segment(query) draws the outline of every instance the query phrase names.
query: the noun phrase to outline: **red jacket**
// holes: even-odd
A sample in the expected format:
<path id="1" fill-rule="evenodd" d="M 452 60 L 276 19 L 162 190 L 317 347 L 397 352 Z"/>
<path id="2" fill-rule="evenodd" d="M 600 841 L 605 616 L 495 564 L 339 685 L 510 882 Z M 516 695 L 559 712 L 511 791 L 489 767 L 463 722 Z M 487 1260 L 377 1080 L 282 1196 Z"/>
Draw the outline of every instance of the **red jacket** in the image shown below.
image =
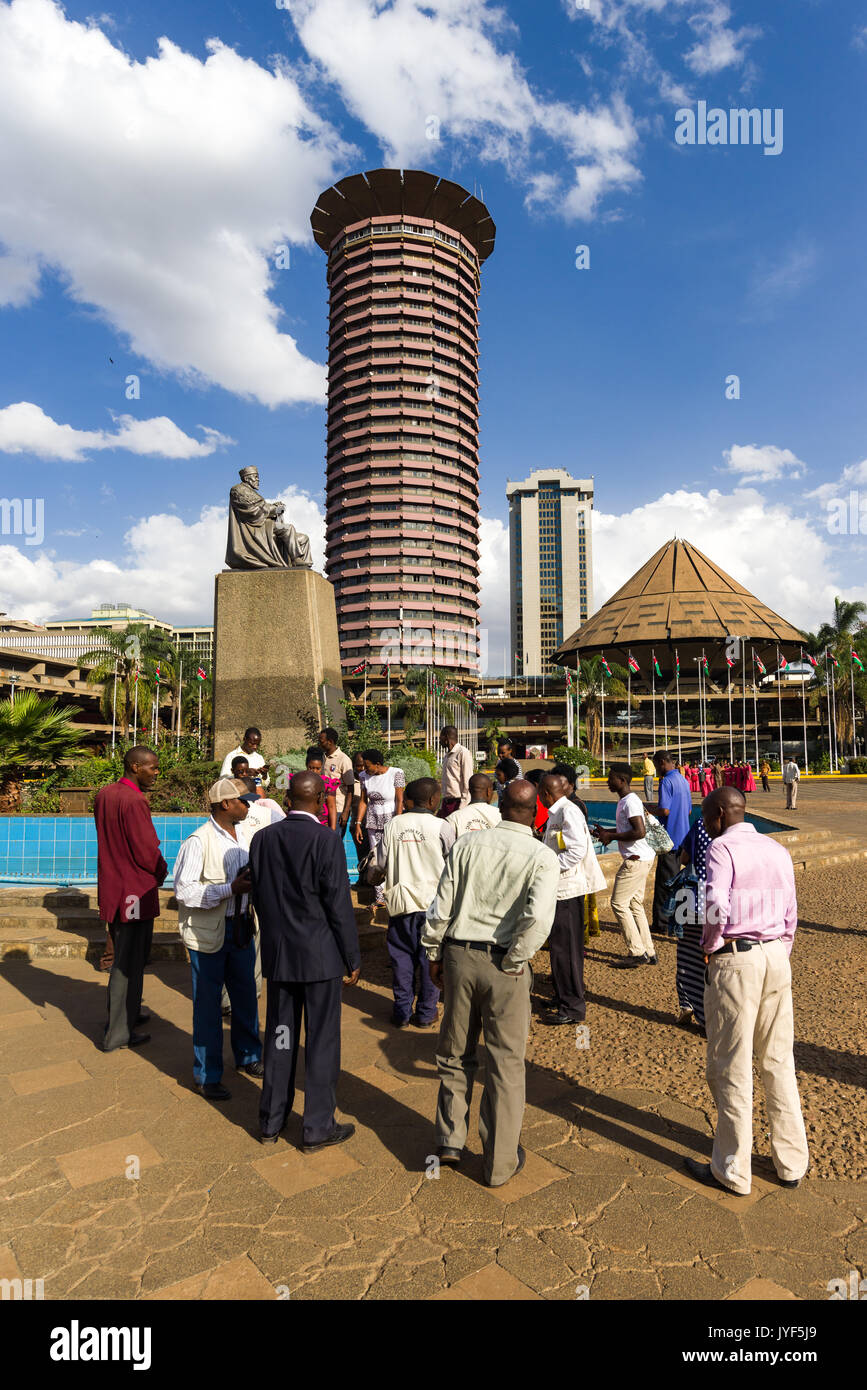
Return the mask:
<path id="1" fill-rule="evenodd" d="M 148 920 L 159 916 L 159 889 L 168 874 L 168 866 L 160 851 L 160 843 L 154 827 L 148 801 L 136 784 L 125 778 L 101 789 L 93 800 L 98 846 L 98 903 L 100 919 L 110 924 L 119 915 L 121 921 Z"/>

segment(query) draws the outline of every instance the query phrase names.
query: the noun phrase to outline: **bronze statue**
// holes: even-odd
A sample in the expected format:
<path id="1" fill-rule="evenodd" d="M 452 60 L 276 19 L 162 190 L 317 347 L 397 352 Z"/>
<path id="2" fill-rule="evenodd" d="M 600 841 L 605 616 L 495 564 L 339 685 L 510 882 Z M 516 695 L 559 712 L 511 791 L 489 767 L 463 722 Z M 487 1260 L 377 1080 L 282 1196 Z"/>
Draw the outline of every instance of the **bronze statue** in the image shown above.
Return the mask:
<path id="1" fill-rule="evenodd" d="M 257 467 L 246 467 L 240 471 L 241 482 L 231 488 L 226 565 L 230 570 L 245 570 L 279 568 L 313 568 L 309 538 L 283 519 L 284 503 L 267 501 L 259 491 L 259 475 Z"/>

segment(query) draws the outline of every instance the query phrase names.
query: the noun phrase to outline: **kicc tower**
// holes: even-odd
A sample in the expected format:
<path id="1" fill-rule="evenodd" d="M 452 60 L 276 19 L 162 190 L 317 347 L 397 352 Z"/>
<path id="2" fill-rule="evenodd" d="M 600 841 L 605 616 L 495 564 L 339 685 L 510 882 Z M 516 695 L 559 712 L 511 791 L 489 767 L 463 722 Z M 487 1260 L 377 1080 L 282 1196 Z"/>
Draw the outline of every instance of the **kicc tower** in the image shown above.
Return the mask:
<path id="1" fill-rule="evenodd" d="M 478 424 L 478 302 L 481 264 L 494 248 L 495 226 L 484 204 L 457 184 L 423 171 L 380 169 L 345 178 L 322 194 L 310 218 L 315 240 L 327 253 L 330 302 L 327 463 L 327 574 L 336 592 L 342 666 L 345 675 L 364 661 L 402 666 L 436 664 L 462 675 L 478 672 L 479 543 Z"/>

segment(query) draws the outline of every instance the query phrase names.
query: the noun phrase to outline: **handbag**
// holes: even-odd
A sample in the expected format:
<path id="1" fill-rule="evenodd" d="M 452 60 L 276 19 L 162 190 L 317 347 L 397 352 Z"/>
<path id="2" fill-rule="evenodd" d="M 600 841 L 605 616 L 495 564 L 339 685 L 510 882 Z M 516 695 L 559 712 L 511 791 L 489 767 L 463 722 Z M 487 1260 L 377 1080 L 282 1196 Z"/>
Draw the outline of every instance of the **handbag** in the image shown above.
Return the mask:
<path id="1" fill-rule="evenodd" d="M 249 945 L 255 934 L 256 922 L 250 905 L 244 913 L 240 910 L 241 899 L 237 894 L 234 898 L 235 910 L 232 917 L 233 927 L 233 943 L 237 949 L 244 949 Z"/>
<path id="2" fill-rule="evenodd" d="M 386 878 L 385 868 L 381 868 L 377 865 L 375 850 L 370 850 L 360 861 L 358 867 L 358 874 L 359 882 L 371 887 L 376 887 L 382 884 Z"/>
<path id="3" fill-rule="evenodd" d="M 651 814 L 645 811 L 646 834 L 645 838 L 647 843 L 657 855 L 671 852 L 675 846 L 665 827 Z"/>

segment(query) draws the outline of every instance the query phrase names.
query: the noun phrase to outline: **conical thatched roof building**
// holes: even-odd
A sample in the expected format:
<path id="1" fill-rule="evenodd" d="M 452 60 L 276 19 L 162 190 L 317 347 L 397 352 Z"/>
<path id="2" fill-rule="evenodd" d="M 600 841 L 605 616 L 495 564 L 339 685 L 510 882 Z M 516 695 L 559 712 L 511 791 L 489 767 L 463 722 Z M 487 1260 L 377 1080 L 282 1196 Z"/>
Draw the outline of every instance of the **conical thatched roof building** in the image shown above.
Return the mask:
<path id="1" fill-rule="evenodd" d="M 688 662 L 705 652 L 710 666 L 727 669 L 723 654 L 727 638 L 738 635 L 770 666 L 775 662 L 777 644 L 786 656 L 796 655 L 804 641 L 800 632 L 717 566 L 686 540 L 673 539 L 664 545 L 585 623 L 565 641 L 552 660 L 574 668 L 578 658 L 602 653 L 625 665 L 630 651 L 647 671 L 640 654 L 651 646 L 664 667 L 671 668 L 675 646 L 686 676 Z"/>

